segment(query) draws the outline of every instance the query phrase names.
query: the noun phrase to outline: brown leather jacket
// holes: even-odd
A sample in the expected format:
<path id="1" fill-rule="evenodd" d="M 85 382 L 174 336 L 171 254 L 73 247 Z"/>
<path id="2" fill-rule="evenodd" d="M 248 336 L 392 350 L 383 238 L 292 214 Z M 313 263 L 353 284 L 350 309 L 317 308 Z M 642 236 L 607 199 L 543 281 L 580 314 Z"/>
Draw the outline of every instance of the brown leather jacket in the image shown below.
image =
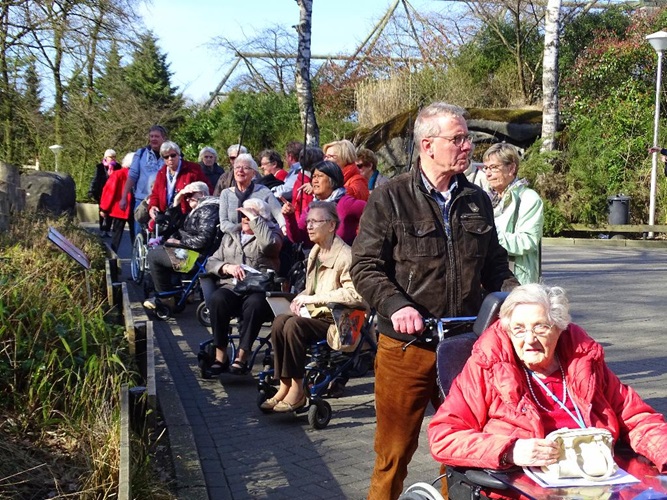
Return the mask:
<path id="1" fill-rule="evenodd" d="M 351 273 L 355 288 L 368 303 L 378 311 L 378 331 L 393 338 L 408 342 L 415 337 L 394 332 L 390 318 L 393 313 L 407 306 L 412 306 L 426 318 L 434 318 L 477 315 L 485 292 L 511 289 L 518 285 L 508 266 L 508 255 L 498 242 L 492 207 L 488 196 L 479 188 L 470 183 L 463 174 L 456 177 L 458 185 L 449 208 L 451 236 L 447 236 L 443 215 L 437 203 L 424 186 L 419 168 L 396 177 L 373 191 L 361 219 L 359 233 L 352 247 L 353 257 Z"/>

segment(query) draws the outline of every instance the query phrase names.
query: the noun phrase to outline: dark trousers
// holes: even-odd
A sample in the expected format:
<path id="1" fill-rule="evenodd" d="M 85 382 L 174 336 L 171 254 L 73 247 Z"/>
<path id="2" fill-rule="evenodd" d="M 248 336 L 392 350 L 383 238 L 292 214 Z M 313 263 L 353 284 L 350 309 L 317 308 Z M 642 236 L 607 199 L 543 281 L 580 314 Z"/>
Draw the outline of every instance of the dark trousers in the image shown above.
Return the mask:
<path id="1" fill-rule="evenodd" d="M 101 232 L 106 232 L 110 231 L 112 224 L 112 218 L 109 216 L 102 216 L 100 213 L 98 217 L 99 219 L 99 228 Z M 98 204 L 98 212 L 100 211 L 99 206 Z"/>
<path id="2" fill-rule="evenodd" d="M 112 218 L 112 234 L 111 247 L 113 251 L 117 253 L 121 242 L 124 231 L 125 225 L 127 223 L 129 228 L 130 234 L 130 241 L 132 245 L 135 239 L 134 228 L 134 221 L 132 215 L 129 220 L 122 219 L 116 218 Z"/>
<path id="3" fill-rule="evenodd" d="M 249 352 L 260 331 L 262 324 L 273 319 L 273 313 L 266 299 L 265 292 L 252 293 L 245 295 L 238 295 L 228 288 L 221 287 L 215 291 L 208 302 L 215 347 L 224 351 L 227 347 L 229 342 L 229 327 L 231 319 L 240 315 L 241 323 L 239 330 L 239 348 Z"/>
<path id="4" fill-rule="evenodd" d="M 375 401 L 377 425 L 375 435 L 375 446 L 376 458 L 368 496 L 369 500 L 385 500 L 396 499 L 400 496 L 407 473 L 407 468 L 417 447 L 422 421 L 429 401 L 436 409 L 440 404 L 440 395 L 437 381 L 435 352 L 412 345 L 403 350 L 405 343 L 380 334 L 375 364 Z"/>
<path id="5" fill-rule="evenodd" d="M 275 355 L 275 372 L 281 379 L 286 378 L 300 379 L 304 377 L 305 364 L 307 347 L 312 343 L 326 338 L 327 331 L 331 323 L 320 319 L 304 318 L 288 314 L 281 314 L 273 321 L 271 332 L 271 340 Z"/>
<path id="6" fill-rule="evenodd" d="M 172 280 L 175 273 L 172 263 L 167 252 L 163 246 L 159 246 L 147 252 L 147 262 L 156 292 L 164 292 L 173 290 L 174 288 Z"/>

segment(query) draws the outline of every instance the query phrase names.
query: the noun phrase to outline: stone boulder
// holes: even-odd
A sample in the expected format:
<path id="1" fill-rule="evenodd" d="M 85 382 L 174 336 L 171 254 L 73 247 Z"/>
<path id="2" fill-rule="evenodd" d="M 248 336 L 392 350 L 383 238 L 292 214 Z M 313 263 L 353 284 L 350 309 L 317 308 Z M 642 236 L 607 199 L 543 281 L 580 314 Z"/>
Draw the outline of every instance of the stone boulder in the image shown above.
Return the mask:
<path id="1" fill-rule="evenodd" d="M 55 216 L 66 214 L 74 217 L 76 202 L 76 187 L 73 179 L 69 174 L 56 172 L 36 171 L 24 171 L 21 176 L 21 187 L 26 191 L 26 209 L 33 211 L 45 211 Z"/>

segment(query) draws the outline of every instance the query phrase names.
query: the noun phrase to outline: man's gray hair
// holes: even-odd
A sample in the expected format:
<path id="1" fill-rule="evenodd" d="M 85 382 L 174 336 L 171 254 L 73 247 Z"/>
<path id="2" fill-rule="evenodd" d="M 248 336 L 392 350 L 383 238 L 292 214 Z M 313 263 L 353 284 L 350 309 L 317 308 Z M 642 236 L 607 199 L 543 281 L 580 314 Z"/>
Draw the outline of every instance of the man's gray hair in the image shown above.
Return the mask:
<path id="1" fill-rule="evenodd" d="M 529 304 L 533 304 L 542 306 L 546 312 L 550 324 L 554 325 L 561 331 L 565 329 L 571 321 L 571 317 L 569 311 L 569 301 L 563 288 L 556 286 L 552 287 L 544 284 L 533 283 L 520 286 L 514 289 L 507 297 L 500 309 L 500 319 L 502 327 L 509 333 L 509 323 L 512 315 L 515 309 L 518 305 Z"/>
<path id="2" fill-rule="evenodd" d="M 243 154 L 248 153 L 248 151 L 246 147 L 242 145 L 236 144 L 232 144 L 227 150 L 227 156 L 230 157 L 235 157 L 239 155 L 239 154 Z"/>
<path id="3" fill-rule="evenodd" d="M 169 151 L 176 151 L 176 152 L 180 157 L 181 153 L 180 147 L 174 142 L 172 141 L 166 141 L 162 143 L 162 144 L 159 151 L 161 156 L 162 156 Z"/>
<path id="4" fill-rule="evenodd" d="M 243 202 L 243 207 L 251 210 L 261 217 L 266 220 L 271 220 L 272 215 L 270 210 L 268 204 L 262 200 L 257 198 L 249 198 Z"/>
<path id="5" fill-rule="evenodd" d="M 423 138 L 436 136 L 441 133 L 440 127 L 438 121 L 432 118 L 443 116 L 449 116 L 457 118 L 463 118 L 465 121 L 466 110 L 462 107 L 442 102 L 435 102 L 421 109 L 416 119 L 414 126 L 413 138 L 416 146 L 420 149 L 421 141 Z"/>

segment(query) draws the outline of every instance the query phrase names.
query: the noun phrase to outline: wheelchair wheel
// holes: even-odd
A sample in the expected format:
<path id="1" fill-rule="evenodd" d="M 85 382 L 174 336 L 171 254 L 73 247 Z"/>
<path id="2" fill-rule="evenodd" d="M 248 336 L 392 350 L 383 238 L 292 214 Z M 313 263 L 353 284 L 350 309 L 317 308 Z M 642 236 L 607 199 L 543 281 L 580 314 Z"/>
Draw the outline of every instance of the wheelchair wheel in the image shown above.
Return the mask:
<path id="1" fill-rule="evenodd" d="M 324 429 L 330 421 L 332 414 L 332 409 L 328 402 L 318 399 L 316 399 L 310 406 L 308 410 L 308 421 L 312 429 Z"/>
<path id="2" fill-rule="evenodd" d="M 210 312 L 205 302 L 201 302 L 198 306 L 196 312 L 196 316 L 201 325 L 205 327 L 210 327 L 211 325 L 210 316 Z"/>
<path id="3" fill-rule="evenodd" d="M 170 318 L 172 313 L 171 308 L 167 305 L 156 300 L 156 305 L 155 312 L 156 316 L 161 320 L 166 320 Z"/>
<path id="4" fill-rule="evenodd" d="M 445 500 L 438 490 L 430 484 L 421 482 L 422 483 L 416 483 L 408 488 L 399 498 L 399 500 Z"/>
<path id="5" fill-rule="evenodd" d="M 138 232 L 133 243 L 132 254 L 130 263 L 131 269 L 131 275 L 134 282 L 138 284 L 142 283 L 144 277 L 146 261 L 146 248 L 143 234 L 139 233 Z"/>
<path id="6" fill-rule="evenodd" d="M 273 410 L 268 410 L 261 408 L 261 405 L 268 399 L 274 396 L 277 392 L 276 388 L 267 384 L 259 390 L 256 401 L 258 408 L 264 413 L 271 413 Z"/>

